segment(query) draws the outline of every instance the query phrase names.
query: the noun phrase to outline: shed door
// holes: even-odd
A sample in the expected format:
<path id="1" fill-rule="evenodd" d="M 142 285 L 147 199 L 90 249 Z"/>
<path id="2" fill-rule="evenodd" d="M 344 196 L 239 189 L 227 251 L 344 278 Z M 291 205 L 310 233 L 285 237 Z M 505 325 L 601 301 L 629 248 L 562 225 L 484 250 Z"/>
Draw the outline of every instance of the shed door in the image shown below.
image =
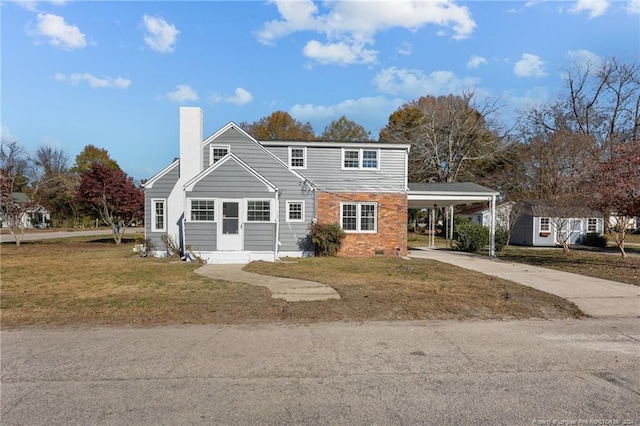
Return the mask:
<path id="1" fill-rule="evenodd" d="M 241 208 L 242 204 L 240 200 L 222 200 L 222 204 L 220 221 L 221 225 L 218 229 L 218 251 L 239 251 L 243 250 L 243 233 L 242 231 L 243 225 L 241 221 Z"/>

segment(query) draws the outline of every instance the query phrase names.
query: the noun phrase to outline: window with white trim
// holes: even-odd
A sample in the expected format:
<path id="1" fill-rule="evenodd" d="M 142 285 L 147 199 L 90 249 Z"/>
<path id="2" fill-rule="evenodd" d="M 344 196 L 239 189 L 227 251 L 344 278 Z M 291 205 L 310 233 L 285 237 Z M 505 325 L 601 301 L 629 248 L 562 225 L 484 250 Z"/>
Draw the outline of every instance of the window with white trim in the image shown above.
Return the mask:
<path id="1" fill-rule="evenodd" d="M 341 203 L 341 220 L 342 228 L 347 232 L 377 233 L 377 203 L 373 202 L 349 203 Z"/>
<path id="2" fill-rule="evenodd" d="M 294 169 L 306 169 L 306 147 L 289 147 L 289 166 Z"/>
<path id="3" fill-rule="evenodd" d="M 590 233 L 594 233 L 598 232 L 598 228 L 597 225 L 598 219 L 596 218 L 588 218 L 587 221 L 587 232 Z"/>
<path id="4" fill-rule="evenodd" d="M 215 222 L 215 201 L 211 199 L 190 199 L 190 221 L 200 221 Z"/>
<path id="5" fill-rule="evenodd" d="M 166 231 L 166 199 L 152 199 L 151 202 L 152 213 L 151 217 L 152 225 L 152 232 L 162 232 Z"/>
<path id="6" fill-rule="evenodd" d="M 254 222 L 269 222 L 271 219 L 270 213 L 271 207 L 271 202 L 268 200 L 247 200 L 247 221 Z"/>
<path id="7" fill-rule="evenodd" d="M 379 150 L 375 149 L 342 149 L 342 169 L 379 169 Z"/>
<path id="8" fill-rule="evenodd" d="M 304 201 L 287 201 L 286 205 L 287 217 L 287 222 L 304 222 Z"/>
<path id="9" fill-rule="evenodd" d="M 210 159 L 209 164 L 211 165 L 215 163 L 221 159 L 226 155 L 228 154 L 230 150 L 230 146 L 226 145 L 210 145 Z"/>
<path id="10" fill-rule="evenodd" d="M 544 218 L 540 218 L 540 232 L 550 232 L 550 219 L 547 217 L 542 217 Z"/>

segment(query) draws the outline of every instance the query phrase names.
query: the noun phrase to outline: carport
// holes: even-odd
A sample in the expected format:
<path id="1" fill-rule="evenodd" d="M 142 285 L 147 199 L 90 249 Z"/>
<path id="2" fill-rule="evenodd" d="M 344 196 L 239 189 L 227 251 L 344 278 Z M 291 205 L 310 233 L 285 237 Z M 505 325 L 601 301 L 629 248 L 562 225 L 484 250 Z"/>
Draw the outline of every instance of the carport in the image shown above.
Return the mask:
<path id="1" fill-rule="evenodd" d="M 495 258 L 495 214 L 496 198 L 499 194 L 499 192 L 483 186 L 473 183 L 408 183 L 408 208 L 413 209 L 427 209 L 429 212 L 429 222 L 430 238 L 429 247 L 435 247 L 434 235 L 435 233 L 435 213 L 438 208 L 446 208 L 449 212 L 448 216 L 449 224 L 448 229 L 449 233 L 448 238 L 453 236 L 453 206 L 478 202 L 489 202 L 491 220 L 490 221 L 490 256 Z"/>

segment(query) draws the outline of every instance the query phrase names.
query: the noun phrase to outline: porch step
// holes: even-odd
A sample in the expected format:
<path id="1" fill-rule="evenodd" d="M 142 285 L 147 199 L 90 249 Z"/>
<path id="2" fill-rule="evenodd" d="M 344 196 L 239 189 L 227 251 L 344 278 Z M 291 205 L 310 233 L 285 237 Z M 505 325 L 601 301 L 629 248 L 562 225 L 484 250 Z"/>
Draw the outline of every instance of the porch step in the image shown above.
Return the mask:
<path id="1" fill-rule="evenodd" d="M 207 264 L 246 264 L 251 262 L 251 252 L 245 252 L 229 251 L 230 252 L 221 251 L 219 252 L 215 252 L 210 255 L 207 260 Z"/>

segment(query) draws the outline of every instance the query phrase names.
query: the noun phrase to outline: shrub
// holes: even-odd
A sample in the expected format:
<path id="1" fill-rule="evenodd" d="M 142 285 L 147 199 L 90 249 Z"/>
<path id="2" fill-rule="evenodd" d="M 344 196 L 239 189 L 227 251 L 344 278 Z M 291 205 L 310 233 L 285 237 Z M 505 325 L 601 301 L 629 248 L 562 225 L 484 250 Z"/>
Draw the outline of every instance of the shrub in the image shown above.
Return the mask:
<path id="1" fill-rule="evenodd" d="M 454 235 L 457 245 L 457 249 L 467 252 L 477 252 L 484 248 L 488 244 L 490 235 L 489 229 L 480 224 L 462 221 L 454 229 Z"/>
<path id="2" fill-rule="evenodd" d="M 588 246 L 595 247 L 605 248 L 607 245 L 607 237 L 594 232 L 595 233 L 587 233 L 584 240 L 584 245 Z"/>
<path id="3" fill-rule="evenodd" d="M 335 256 L 341 247 L 342 241 L 345 238 L 346 234 L 339 224 L 335 223 L 325 224 L 316 223 L 310 225 L 311 238 L 312 242 L 315 246 L 316 255 L 321 256 Z"/>
<path id="4" fill-rule="evenodd" d="M 508 232 L 504 229 L 498 228 L 497 230 L 496 228 L 495 239 L 495 249 L 496 251 L 500 251 L 506 246 L 508 242 L 509 236 Z"/>

